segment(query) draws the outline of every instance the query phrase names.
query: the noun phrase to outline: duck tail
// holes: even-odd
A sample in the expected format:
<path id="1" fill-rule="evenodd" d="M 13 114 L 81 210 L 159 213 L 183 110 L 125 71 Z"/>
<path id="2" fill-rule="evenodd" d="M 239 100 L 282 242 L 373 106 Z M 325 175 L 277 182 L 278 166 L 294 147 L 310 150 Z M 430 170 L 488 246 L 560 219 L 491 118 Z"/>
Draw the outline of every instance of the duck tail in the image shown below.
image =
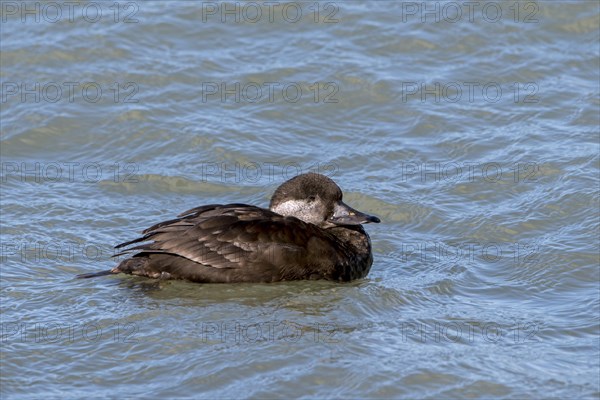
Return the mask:
<path id="1" fill-rule="evenodd" d="M 88 273 L 76 275 L 77 280 L 78 279 L 84 279 L 109 275 L 115 274 L 120 272 L 113 270 L 115 269 L 110 269 L 112 270 L 107 270 L 94 273 Z"/>

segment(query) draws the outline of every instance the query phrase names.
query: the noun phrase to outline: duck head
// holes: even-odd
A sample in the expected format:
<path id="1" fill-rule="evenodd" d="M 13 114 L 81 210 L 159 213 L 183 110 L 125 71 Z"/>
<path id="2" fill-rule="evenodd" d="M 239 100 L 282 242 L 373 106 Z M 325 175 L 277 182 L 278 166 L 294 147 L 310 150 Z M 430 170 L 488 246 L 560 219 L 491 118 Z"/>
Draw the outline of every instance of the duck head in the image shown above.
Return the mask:
<path id="1" fill-rule="evenodd" d="M 293 216 L 305 222 L 319 226 L 325 229 L 336 226 L 345 225 L 357 225 L 370 222 L 379 223 L 379 218 L 360 212 L 345 204 L 342 200 L 342 191 L 334 181 L 328 177 L 315 173 L 305 173 L 297 176 L 287 181 L 277 188 L 273 195 L 269 206 L 270 210 L 284 216 Z"/>

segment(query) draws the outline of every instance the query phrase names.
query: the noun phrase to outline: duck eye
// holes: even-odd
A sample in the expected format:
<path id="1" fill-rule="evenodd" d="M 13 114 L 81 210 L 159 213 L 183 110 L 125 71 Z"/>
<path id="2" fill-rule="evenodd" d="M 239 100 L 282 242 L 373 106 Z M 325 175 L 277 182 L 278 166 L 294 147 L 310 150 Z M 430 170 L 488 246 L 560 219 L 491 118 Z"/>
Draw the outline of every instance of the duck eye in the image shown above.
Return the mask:
<path id="1" fill-rule="evenodd" d="M 314 196 L 309 196 L 308 199 L 309 202 L 314 202 L 316 199 L 316 197 Z"/>

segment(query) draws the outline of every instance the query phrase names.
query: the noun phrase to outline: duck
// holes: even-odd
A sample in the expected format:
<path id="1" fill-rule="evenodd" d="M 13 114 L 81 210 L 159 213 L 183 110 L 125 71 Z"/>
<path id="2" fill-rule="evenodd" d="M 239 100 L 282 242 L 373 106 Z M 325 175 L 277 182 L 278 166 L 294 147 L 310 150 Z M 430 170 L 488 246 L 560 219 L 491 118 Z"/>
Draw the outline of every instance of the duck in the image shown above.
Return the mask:
<path id="1" fill-rule="evenodd" d="M 140 237 L 114 246 L 118 251 L 113 257 L 128 256 L 111 270 L 77 275 L 78 279 L 123 273 L 150 278 L 184 280 L 200 283 L 265 283 L 302 280 L 323 280 L 346 282 L 367 277 L 373 262 L 370 238 L 362 224 L 381 222 L 378 217 L 355 210 L 342 201 L 342 189 L 330 178 L 321 174 L 310 172 L 295 176 L 282 184 L 273 193 L 268 209 L 240 203 L 203 205 L 181 213 L 177 218 L 157 223 L 143 231 Z"/>

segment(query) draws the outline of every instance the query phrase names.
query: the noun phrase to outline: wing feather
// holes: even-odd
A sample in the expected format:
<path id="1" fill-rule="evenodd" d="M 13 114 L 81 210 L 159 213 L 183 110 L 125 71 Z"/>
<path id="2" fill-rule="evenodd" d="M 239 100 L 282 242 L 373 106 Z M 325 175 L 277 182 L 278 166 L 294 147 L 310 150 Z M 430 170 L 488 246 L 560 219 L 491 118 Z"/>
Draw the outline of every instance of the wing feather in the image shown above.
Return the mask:
<path id="1" fill-rule="evenodd" d="M 124 249 L 116 256 L 137 252 L 138 256 L 147 253 L 160 253 L 183 257 L 201 265 L 217 268 L 243 268 L 250 265 L 265 264 L 277 265 L 284 263 L 290 263 L 309 252 L 307 245 L 309 241 L 316 236 L 323 241 L 336 239 L 329 238 L 317 227 L 292 217 L 285 217 L 262 208 L 241 204 L 216 205 L 212 204 L 191 209 L 181 214 L 179 218 L 158 223 L 143 231 L 143 235 L 133 240 L 117 245 L 116 248 Z M 125 248 L 134 244 L 139 244 L 133 247 Z"/>

